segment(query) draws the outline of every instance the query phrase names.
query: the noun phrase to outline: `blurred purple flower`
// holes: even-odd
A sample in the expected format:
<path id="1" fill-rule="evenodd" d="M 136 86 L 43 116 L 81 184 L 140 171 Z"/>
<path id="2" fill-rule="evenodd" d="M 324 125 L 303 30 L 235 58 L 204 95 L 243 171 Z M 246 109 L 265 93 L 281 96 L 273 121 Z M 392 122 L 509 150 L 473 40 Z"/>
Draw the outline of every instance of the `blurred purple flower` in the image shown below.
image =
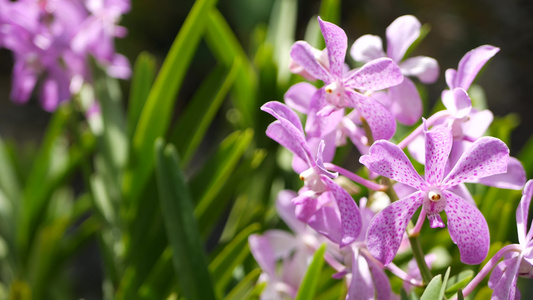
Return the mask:
<path id="1" fill-rule="evenodd" d="M 432 83 L 437 80 L 439 73 L 439 67 L 438 63 L 435 59 L 424 56 L 420 56 L 409 58 L 404 60 L 405 53 L 415 40 L 419 37 L 421 24 L 414 16 L 406 15 L 398 18 L 390 24 L 386 31 L 387 41 L 387 54 L 383 50 L 383 45 L 380 37 L 372 35 L 364 35 L 355 41 L 350 50 L 350 54 L 355 61 L 366 62 L 383 57 L 388 57 L 398 64 L 401 71 L 404 76 L 416 76 L 422 83 Z M 372 95 L 377 99 L 381 99 L 381 103 L 387 107 L 400 123 L 411 125 L 415 123 L 422 117 L 422 101 L 415 85 L 409 78 L 405 77 L 399 85 L 389 87 L 387 92 L 382 97 L 376 94 Z"/>
<path id="2" fill-rule="evenodd" d="M 375 216 L 367 232 L 367 245 L 371 254 L 386 265 L 392 261 L 399 247 L 409 221 L 417 209 L 422 205 L 421 217 L 427 215 L 430 222 L 430 227 L 445 227 L 439 213 L 444 210 L 448 218 L 449 233 L 453 241 L 458 245 L 463 263 L 472 264 L 478 264 L 486 257 L 489 247 L 489 233 L 487 224 L 485 219 L 475 205 L 449 190 L 463 182 L 505 172 L 509 158 L 509 150 L 503 142 L 495 138 L 485 137 L 479 139 L 464 153 L 451 171 L 444 178 L 446 165 L 452 144 L 452 136 L 450 128 L 438 126 L 430 130 L 425 130 L 425 180 L 417 173 L 408 158 L 398 146 L 387 141 L 376 141 L 370 149 L 370 154 L 361 157 L 359 161 L 372 171 L 412 187 L 418 190 L 390 205 Z"/>

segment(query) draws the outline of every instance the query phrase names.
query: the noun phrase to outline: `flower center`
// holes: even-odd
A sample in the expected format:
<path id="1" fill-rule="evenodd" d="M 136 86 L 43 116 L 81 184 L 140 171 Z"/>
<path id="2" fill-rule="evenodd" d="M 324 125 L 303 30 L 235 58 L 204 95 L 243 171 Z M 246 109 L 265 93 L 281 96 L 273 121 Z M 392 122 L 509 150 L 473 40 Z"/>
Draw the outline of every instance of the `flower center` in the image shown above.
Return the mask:
<path id="1" fill-rule="evenodd" d="M 441 200 L 442 196 L 440 190 L 437 189 L 433 189 L 429 191 L 427 195 L 430 200 L 435 202 Z"/>
<path id="2" fill-rule="evenodd" d="M 312 167 L 300 173 L 300 179 L 304 181 L 305 185 L 311 190 L 317 194 L 319 194 L 326 191 L 327 190 L 326 186 L 322 181 L 319 174 Z"/>

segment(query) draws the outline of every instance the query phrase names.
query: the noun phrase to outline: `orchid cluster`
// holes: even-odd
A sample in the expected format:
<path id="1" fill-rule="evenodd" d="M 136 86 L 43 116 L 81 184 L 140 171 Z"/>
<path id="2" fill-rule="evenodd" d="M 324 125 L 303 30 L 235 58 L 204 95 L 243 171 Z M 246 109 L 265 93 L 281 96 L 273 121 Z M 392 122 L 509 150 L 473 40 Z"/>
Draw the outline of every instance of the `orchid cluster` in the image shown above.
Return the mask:
<path id="1" fill-rule="evenodd" d="M 129 63 L 126 57 L 115 52 L 114 41 L 115 37 L 124 37 L 127 32 L 125 28 L 117 25 L 122 15 L 130 10 L 129 0 L 86 0 L 82 1 L 52 0 L 22 0 L 16 1 L 0 0 L 0 46 L 13 51 L 14 63 L 11 96 L 12 100 L 18 103 L 24 103 L 29 100 L 34 90 L 38 89 L 39 97 L 42 107 L 48 111 L 54 111 L 60 103 L 68 100 L 79 91 L 83 83 L 92 81 L 89 58 L 92 57 L 105 68 L 109 76 L 124 79 L 129 78 L 131 72 Z"/>
<path id="2" fill-rule="evenodd" d="M 431 228 L 447 228 L 452 241 L 457 245 L 462 263 L 473 265 L 481 264 L 487 257 L 490 245 L 489 226 L 464 183 L 475 183 L 508 189 L 521 190 L 526 182 L 526 174 L 519 161 L 509 156 L 509 149 L 500 139 L 484 135 L 494 117 L 489 110 L 478 110 L 473 107 L 468 90 L 482 67 L 500 50 L 496 47 L 485 45 L 469 51 L 460 61 L 457 69 L 449 69 L 444 73 L 448 87 L 443 91 L 441 99 L 445 109 L 425 118 L 417 84 L 435 83 L 439 75 L 439 65 L 435 59 L 423 56 L 405 58 L 407 51 L 420 36 L 421 23 L 410 15 L 397 18 L 386 30 L 387 50 L 378 36 L 365 35 L 355 41 L 349 52 L 354 61 L 361 63 L 359 68 L 351 69 L 346 60 L 348 41 L 345 31 L 333 24 L 317 18 L 326 46 L 324 50 L 315 49 L 305 41 L 295 42 L 290 51 L 290 70 L 308 80 L 322 83 L 298 82 L 286 92 L 283 103 L 274 101 L 264 104 L 261 109 L 277 118 L 266 130 L 266 135 L 294 154 L 292 167 L 305 184 L 298 192 L 282 191 L 278 197 L 278 212 L 296 236 L 275 230 L 249 238 L 252 253 L 265 273 L 261 280 L 268 282 L 263 299 L 294 297 L 311 256 L 321 243 L 327 243 L 325 261 L 337 272 L 333 278 L 346 278 L 347 292 L 346 299 L 390 299 L 395 297 L 384 269 L 410 284 L 423 287 L 429 280 L 423 276 L 433 258 L 424 255 L 412 249 L 419 266 L 406 272 L 392 262 L 397 254 L 416 244 L 426 217 Z M 490 270 L 494 267 L 488 286 L 494 290 L 493 299 L 515 299 L 519 294 L 516 288 L 516 276 L 532 277 L 533 261 L 531 250 L 532 229 L 526 234 L 529 204 L 533 191 L 533 183 L 529 182 L 524 189 L 524 195 L 517 212 L 519 244 L 506 246 L 495 255 L 480 273 L 462 292 L 465 296 L 472 292 Z M 345 145 L 348 138 L 361 155 L 359 162 L 367 168 L 357 174 L 332 163 L 337 147 Z M 340 175 L 368 189 L 369 198 L 354 199 L 343 186 Z M 421 124 L 402 140 L 395 135 L 398 122 L 405 125 Z M 419 175 L 404 150 L 415 160 L 425 165 L 424 176 Z M 275 267 L 278 260 L 284 261 L 280 268 Z M 305 116 L 305 126 L 301 122 L 300 116 Z M 418 210 L 417 221 L 411 221 Z M 442 217 L 443 210 L 446 216 L 446 225 Z"/>

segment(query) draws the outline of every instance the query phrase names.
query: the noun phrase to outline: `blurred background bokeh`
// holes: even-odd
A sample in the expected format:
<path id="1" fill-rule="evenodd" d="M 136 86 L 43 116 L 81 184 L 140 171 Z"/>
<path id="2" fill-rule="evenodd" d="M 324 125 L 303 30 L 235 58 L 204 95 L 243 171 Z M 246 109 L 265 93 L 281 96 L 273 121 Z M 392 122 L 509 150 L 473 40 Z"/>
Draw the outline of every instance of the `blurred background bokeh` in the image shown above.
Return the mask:
<path id="1" fill-rule="evenodd" d="M 428 95 L 433 104 L 439 99 L 440 93 L 446 86 L 444 79 L 444 70 L 457 67 L 458 62 L 467 51 L 484 44 L 496 45 L 502 49 L 490 62 L 483 73 L 477 78 L 477 82 L 485 91 L 488 107 L 497 117 L 513 114 L 518 126 L 512 133 L 510 146 L 512 154 L 517 154 L 533 132 L 533 22 L 533 1 L 474 0 L 470 1 L 375 0 L 371 1 L 343 1 L 340 26 L 347 32 L 350 46 L 362 34 L 372 34 L 384 37 L 386 27 L 396 18 L 405 14 L 411 14 L 431 26 L 431 32 L 413 53 L 437 58 L 441 67 L 441 76 L 437 82 L 429 86 Z M 194 1 L 190 0 L 133 0 L 131 12 L 125 16 L 121 24 L 130 30 L 127 37 L 117 41 L 117 51 L 127 56 L 132 64 L 140 52 L 147 51 L 157 57 L 157 63 L 161 64 Z M 4 140 L 13 142 L 24 148 L 39 144 L 51 114 L 42 110 L 35 96 L 27 105 L 14 104 L 9 98 L 13 60 L 11 54 L 3 48 L 0 52 L 0 135 Z M 268 23 L 274 0 L 225 0 L 218 3 L 218 7 L 240 40 L 245 50 L 250 48 L 252 34 L 257 27 Z M 79 270 L 76 281 L 82 282 L 77 294 L 88 299 L 97 299 L 101 288 L 101 269 L 96 248 L 90 246 L 79 255 L 84 257 L 73 265 Z M 216 61 L 203 41 L 196 53 L 180 93 L 176 108 L 178 118 L 179 113 L 207 73 L 212 70 Z M 320 1 L 298 1 L 298 24 L 296 30 L 296 39 L 303 39 L 308 20 L 318 13 Z M 125 95 L 129 89 L 128 82 L 123 81 L 122 85 Z M 219 119 L 224 123 L 224 114 Z"/>

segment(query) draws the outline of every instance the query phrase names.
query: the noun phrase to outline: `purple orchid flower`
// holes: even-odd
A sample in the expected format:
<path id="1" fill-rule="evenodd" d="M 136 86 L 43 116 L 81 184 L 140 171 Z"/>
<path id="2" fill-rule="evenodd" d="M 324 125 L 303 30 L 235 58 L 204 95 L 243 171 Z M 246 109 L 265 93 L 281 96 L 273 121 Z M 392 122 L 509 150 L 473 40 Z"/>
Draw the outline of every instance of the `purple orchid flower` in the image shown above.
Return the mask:
<path id="1" fill-rule="evenodd" d="M 533 278 L 533 223 L 528 232 L 528 218 L 531 200 L 533 193 L 533 180 L 529 180 L 525 185 L 522 193 L 522 197 L 516 212 L 517 229 L 519 244 L 514 244 L 506 245 L 493 256 L 476 276 L 465 288 L 463 292 L 464 296 L 469 295 L 488 273 L 494 268 L 489 279 L 488 284 L 489 288 L 493 289 L 493 293 L 491 299 L 508 300 L 520 299 L 520 293 L 516 285 L 518 276 L 529 278 Z M 502 257 L 503 261 L 499 262 Z"/>
<path id="2" fill-rule="evenodd" d="M 444 90 L 441 97 L 444 104 L 448 111 L 450 111 L 455 118 L 460 119 L 468 115 L 472 107 L 471 100 L 467 92 L 478 73 L 488 60 L 494 56 L 499 51 L 498 47 L 487 45 L 483 45 L 466 53 L 460 61 L 457 70 L 451 69 L 446 70 L 445 75 L 446 80 L 449 90 Z"/>
<path id="3" fill-rule="evenodd" d="M 367 245 L 371 254 L 386 265 L 392 261 L 399 247 L 409 221 L 417 209 L 422 205 L 421 218 L 427 215 L 431 227 L 445 227 L 439 213 L 444 210 L 448 218 L 448 224 L 449 232 L 453 242 L 458 245 L 462 262 L 468 264 L 480 264 L 488 253 L 490 239 L 487 223 L 480 211 L 473 204 L 449 190 L 465 181 L 488 176 L 505 172 L 509 158 L 509 150 L 505 144 L 497 138 L 485 137 L 479 139 L 464 153 L 451 171 L 444 177 L 446 165 L 452 144 L 452 136 L 450 128 L 439 126 L 425 131 L 426 143 L 426 149 L 425 180 L 417 173 L 405 154 L 398 146 L 387 141 L 377 141 L 370 149 L 370 154 L 361 157 L 360 162 L 374 172 L 412 187 L 417 191 L 393 203 L 375 216 L 367 232 Z"/>
<path id="4" fill-rule="evenodd" d="M 401 72 L 397 65 L 390 58 L 379 58 L 368 63 L 356 70 L 346 72 L 344 63 L 347 47 L 347 38 L 345 32 L 337 26 L 331 23 L 322 21 L 319 17 L 318 21 L 325 40 L 328 60 L 327 64 L 322 63 L 317 57 L 317 50 L 304 41 L 298 41 L 291 47 L 291 57 L 294 63 L 301 67 L 308 77 L 321 80 L 326 84 L 319 90 L 325 100 L 317 112 L 320 117 L 326 116 L 337 110 L 347 107 L 352 107 L 358 110 L 360 114 L 369 124 L 374 139 L 389 139 L 393 136 L 396 129 L 396 125 L 394 117 L 382 104 L 368 96 L 355 90 L 364 91 L 372 91 L 381 90 L 401 83 L 403 79 Z"/>
<path id="5" fill-rule="evenodd" d="M 284 104 L 274 101 L 264 104 L 260 109 L 274 116 L 277 120 L 268 126 L 266 133 L 268 136 L 290 151 L 302 161 L 305 163 L 306 167 L 300 174 L 300 178 L 305 181 L 305 186 L 300 190 L 299 196 L 292 200 L 296 205 L 301 205 L 298 217 L 305 222 L 331 198 L 335 199 L 341 213 L 342 227 L 342 238 L 341 247 L 350 243 L 361 233 L 361 216 L 358 207 L 351 197 L 345 190 L 332 180 L 338 174 L 327 171 L 323 164 L 323 159 L 322 154 L 325 146 L 323 142 L 319 145 L 316 157 L 312 155 L 304 135 L 302 126 L 297 114 Z"/>
<path id="6" fill-rule="evenodd" d="M 422 83 L 433 83 L 437 80 L 439 73 L 439 66 L 437 61 L 432 58 L 424 56 L 419 56 L 410 58 L 403 60 L 407 50 L 420 35 L 421 24 L 414 16 L 406 15 L 398 18 L 390 24 L 386 31 L 387 41 L 387 52 L 383 52 L 383 45 L 380 37 L 372 35 L 364 35 L 355 41 L 350 50 L 350 54 L 355 61 L 368 62 L 381 57 L 388 57 L 398 64 L 401 71 L 404 76 L 416 76 Z M 399 122 L 407 125 L 411 125 L 417 122 L 422 117 L 422 101 L 415 85 L 409 78 L 405 77 L 401 84 L 388 88 L 388 93 L 383 92 L 383 98 L 381 101 L 391 112 Z M 377 99 L 382 97 L 373 94 Z"/>

